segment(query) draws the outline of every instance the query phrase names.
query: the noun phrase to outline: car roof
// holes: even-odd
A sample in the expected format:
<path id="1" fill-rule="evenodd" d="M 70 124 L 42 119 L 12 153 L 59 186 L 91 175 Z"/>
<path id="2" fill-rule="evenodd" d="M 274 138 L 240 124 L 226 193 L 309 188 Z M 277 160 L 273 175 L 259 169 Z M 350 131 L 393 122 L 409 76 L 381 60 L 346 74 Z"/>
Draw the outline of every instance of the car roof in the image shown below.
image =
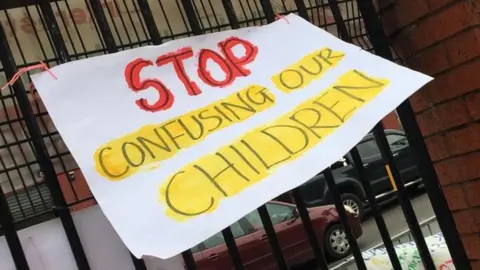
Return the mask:
<path id="1" fill-rule="evenodd" d="M 385 129 L 384 131 L 386 135 L 395 134 L 401 135 L 405 135 L 405 133 L 404 132 L 400 130 L 390 129 Z M 364 138 L 358 143 L 361 143 L 368 140 L 371 140 L 374 136 L 372 132 L 371 132 L 364 136 Z"/>

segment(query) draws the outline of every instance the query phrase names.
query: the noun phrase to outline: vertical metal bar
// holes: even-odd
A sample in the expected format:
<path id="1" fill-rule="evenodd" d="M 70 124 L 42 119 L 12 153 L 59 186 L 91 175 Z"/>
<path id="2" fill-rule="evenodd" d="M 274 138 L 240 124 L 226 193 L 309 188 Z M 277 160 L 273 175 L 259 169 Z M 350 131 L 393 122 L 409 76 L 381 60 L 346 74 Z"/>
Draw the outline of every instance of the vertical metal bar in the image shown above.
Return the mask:
<path id="1" fill-rule="evenodd" d="M 337 0 L 328 0 L 328 3 L 335 21 L 337 27 L 338 33 L 339 33 L 341 38 L 345 41 L 353 44 L 353 40 L 349 34 L 342 16 Z"/>
<path id="2" fill-rule="evenodd" d="M 58 58 L 59 63 L 65 63 L 70 61 L 70 58 L 67 49 L 66 45 L 62 36 L 61 36 L 55 16 L 49 0 L 41 0 L 40 7 L 42 13 L 46 23 L 47 29 L 52 39 Z M 146 267 L 142 259 L 138 259 L 132 256 L 134 266 L 138 270 L 146 270 Z M 76 252 L 72 247 L 72 251 L 75 253 Z"/>
<path id="3" fill-rule="evenodd" d="M 39 4 L 40 9 L 42 13 L 47 29 L 52 39 L 54 47 L 55 52 L 58 59 L 62 59 L 62 62 L 66 62 L 70 60 L 69 59 L 68 51 L 62 36 L 52 8 L 49 0 L 41 0 Z"/>
<path id="4" fill-rule="evenodd" d="M 107 19 L 100 2 L 99 0 L 89 0 L 89 2 L 93 12 L 93 14 L 98 25 L 100 30 L 100 33 L 105 43 L 107 51 L 110 53 L 114 53 L 119 51 L 115 43 L 115 39 L 114 38 L 110 27 L 108 23 Z"/>
<path id="5" fill-rule="evenodd" d="M 349 223 L 347 214 L 341 199 L 340 193 L 335 182 L 334 177 L 330 168 L 328 168 L 323 171 L 325 178 L 336 208 L 339 215 L 340 220 L 345 229 L 347 237 L 348 243 L 350 244 L 353 256 L 356 263 L 357 269 L 362 270 L 367 270 L 360 248 L 353 233 L 353 231 Z"/>
<path id="6" fill-rule="evenodd" d="M 196 266 L 194 258 L 192 253 L 191 250 L 187 250 L 183 252 L 182 253 L 182 257 L 185 264 L 186 270 L 196 270 Z"/>
<path id="7" fill-rule="evenodd" d="M 38 158 L 39 165 L 45 177 L 45 181 L 50 191 L 55 206 L 54 211 L 56 215 L 60 218 L 75 259 L 79 269 L 89 270 L 90 268 L 79 237 L 77 232 L 71 215 L 62 193 L 55 170 L 49 156 L 39 128 L 32 110 L 30 106 L 30 102 L 23 84 L 21 80 L 17 80 L 13 85 L 14 93 L 28 130 L 31 136 L 33 146 Z M 0 27 L 0 61 L 4 67 L 5 73 L 8 78 L 12 78 L 17 72 L 14 59 L 6 37 L 2 27 Z"/>
<path id="8" fill-rule="evenodd" d="M 156 24 L 149 4 L 147 0 L 137 0 L 138 4 L 147 28 L 147 30 L 151 39 L 153 44 L 156 45 L 162 44 L 162 39 L 159 31 Z"/>
<path id="9" fill-rule="evenodd" d="M 410 145 L 411 145 L 423 182 L 437 218 L 440 229 L 441 229 L 450 253 L 456 268 L 468 270 L 472 269 L 467 255 L 462 243 L 451 212 L 440 185 L 421 132 L 418 126 L 415 118 L 415 114 L 408 100 L 405 100 L 397 109 L 397 113 L 400 119 Z M 366 29 L 370 36 L 373 47 L 377 55 L 389 60 L 393 61 L 393 58 L 388 39 L 384 32 L 372 1 L 357 1 L 358 6 L 363 18 Z"/>
<path id="10" fill-rule="evenodd" d="M 181 0 L 182 5 L 186 14 L 189 24 L 194 35 L 199 35 L 203 34 L 203 32 L 198 19 L 196 15 L 195 9 L 191 1 L 193 0 Z"/>
<path id="11" fill-rule="evenodd" d="M 133 254 L 130 254 L 132 259 L 132 261 L 136 270 L 147 270 L 147 268 L 144 261 L 142 260 L 144 259 L 140 259 L 136 258 Z"/>
<path id="12" fill-rule="evenodd" d="M 304 19 L 308 21 L 310 21 L 306 7 L 304 0 L 295 0 L 295 3 L 297 7 L 299 15 Z"/>
<path id="13" fill-rule="evenodd" d="M 227 227 L 221 231 L 224 238 L 225 242 L 227 246 L 228 252 L 232 261 L 235 270 L 242 270 L 244 269 L 240 254 L 230 227 Z"/>
<path id="14" fill-rule="evenodd" d="M 235 11 L 233 6 L 231 0 L 222 0 L 222 3 L 231 27 L 233 28 L 231 29 L 236 29 L 240 28 L 240 27 Z"/>
<path id="15" fill-rule="evenodd" d="M 397 187 L 397 197 L 412 235 L 416 244 L 417 249 L 424 265 L 425 269 L 430 270 L 436 269 L 421 229 L 411 203 L 408 192 L 403 182 L 399 171 L 396 165 L 382 125 L 378 123 L 373 130 L 374 137 L 383 158 L 389 166 Z"/>
<path id="16" fill-rule="evenodd" d="M 377 203 L 375 196 L 366 175 L 361 158 L 358 151 L 357 147 L 354 147 L 350 152 L 354 166 L 358 173 L 367 198 L 368 200 L 371 211 L 374 216 L 380 235 L 384 243 L 384 245 L 394 270 L 402 270 L 400 262 L 396 253 L 394 245 L 382 214 L 381 213 L 381 209 Z"/>
<path id="17" fill-rule="evenodd" d="M 298 212 L 303 223 L 304 228 L 307 234 L 308 240 L 314 254 L 316 265 L 320 270 L 329 270 L 328 266 L 321 248 L 310 218 L 309 213 L 307 209 L 304 201 L 298 189 L 296 188 L 292 190 L 292 193 Z"/>
<path id="18" fill-rule="evenodd" d="M 270 1 L 271 0 L 260 0 L 260 3 L 262 7 L 264 13 L 266 17 L 267 23 L 271 23 L 275 21 L 275 13 L 272 5 Z"/>
<path id="19" fill-rule="evenodd" d="M 5 233 L 5 237 L 16 268 L 17 269 L 23 269 L 28 270 L 30 269 L 27 260 L 17 233 L 13 222 L 13 218 L 10 209 L 9 205 L 2 188 L 0 184 L 0 223 Z M 3 33 L 3 28 L 4 27 L 0 26 L 1 30 Z"/>
<path id="20" fill-rule="evenodd" d="M 262 221 L 264 229 L 269 241 L 270 246 L 272 250 L 273 256 L 275 259 L 279 270 L 287 270 L 288 268 L 279 243 L 278 239 L 269 214 L 266 205 L 263 205 L 258 208 L 259 215 Z"/>
<path id="21" fill-rule="evenodd" d="M 387 253 L 394 269 L 402 269 L 387 227 L 379 208 L 376 202 L 375 197 L 371 188 L 370 183 L 366 180 L 366 176 L 360 156 L 356 147 L 350 151 L 353 160 L 361 179 L 364 180 L 362 184 L 365 191 L 378 228 L 382 239 L 384 242 Z M 336 23 L 341 39 L 352 44 L 354 43 L 347 29 L 340 10 L 337 0 L 328 0 L 329 6 Z"/>

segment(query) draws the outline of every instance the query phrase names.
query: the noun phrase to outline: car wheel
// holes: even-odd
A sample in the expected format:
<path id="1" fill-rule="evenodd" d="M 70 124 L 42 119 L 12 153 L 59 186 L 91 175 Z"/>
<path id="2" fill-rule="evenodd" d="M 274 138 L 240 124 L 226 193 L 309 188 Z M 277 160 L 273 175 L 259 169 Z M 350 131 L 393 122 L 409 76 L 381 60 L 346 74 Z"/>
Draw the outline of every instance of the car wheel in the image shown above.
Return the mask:
<path id="1" fill-rule="evenodd" d="M 365 215 L 365 211 L 363 202 L 355 195 L 350 193 L 345 193 L 341 195 L 342 202 L 346 209 L 348 209 L 357 217 L 361 219 L 362 221 Z"/>
<path id="2" fill-rule="evenodd" d="M 346 234 L 344 227 L 340 224 L 336 224 L 329 226 L 325 233 L 324 239 L 325 245 L 325 249 L 328 255 L 331 259 L 338 260 L 345 257 L 350 254 L 351 248 L 348 242 Z"/>

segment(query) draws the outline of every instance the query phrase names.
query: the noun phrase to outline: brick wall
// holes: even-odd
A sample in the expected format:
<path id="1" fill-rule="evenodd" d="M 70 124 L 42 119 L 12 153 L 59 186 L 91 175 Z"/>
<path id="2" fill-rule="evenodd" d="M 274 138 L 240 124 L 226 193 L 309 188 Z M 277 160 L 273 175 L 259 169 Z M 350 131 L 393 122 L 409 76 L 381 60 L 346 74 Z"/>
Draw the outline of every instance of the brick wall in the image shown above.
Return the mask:
<path id="1" fill-rule="evenodd" d="M 407 66 L 433 76 L 435 80 L 410 99 L 417 116 L 417 121 L 421 129 L 439 178 L 465 247 L 474 269 L 480 269 L 480 90 L 480 0 L 399 0 L 397 1 L 381 1 L 384 5 L 380 10 L 385 29 L 397 51 L 404 60 Z"/>

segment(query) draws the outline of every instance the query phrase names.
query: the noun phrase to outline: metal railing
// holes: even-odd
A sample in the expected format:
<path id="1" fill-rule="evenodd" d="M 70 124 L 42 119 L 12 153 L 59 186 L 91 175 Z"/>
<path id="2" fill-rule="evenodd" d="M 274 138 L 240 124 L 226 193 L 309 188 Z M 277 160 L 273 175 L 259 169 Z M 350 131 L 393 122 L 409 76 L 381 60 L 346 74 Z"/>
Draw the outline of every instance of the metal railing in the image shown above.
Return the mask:
<path id="1" fill-rule="evenodd" d="M 19 68 L 35 64 L 40 60 L 51 66 L 71 61 L 147 45 L 158 45 L 173 39 L 254 25 L 261 25 L 273 22 L 276 14 L 295 13 L 346 41 L 357 45 L 382 57 L 392 60 L 392 54 L 372 1 L 336 0 L 110 0 L 27 0 L 23 1 L 3 0 L 0 4 L 0 61 L 4 78 L 12 78 Z M 30 83 L 29 74 L 1 93 L 0 142 L 0 189 L 0 200 L 1 224 L 17 269 L 30 269 L 16 231 L 27 222 L 48 212 L 60 218 L 79 269 L 88 270 L 90 266 L 70 213 L 72 207 L 93 199 L 80 172 L 70 173 L 78 167 L 63 143 L 40 99 L 27 87 Z M 455 263 L 458 269 L 471 269 L 448 206 L 438 183 L 434 169 L 411 107 L 407 100 L 397 110 L 418 164 L 420 173 Z M 390 169 L 397 189 L 396 195 L 426 269 L 434 269 L 432 260 L 399 170 L 396 165 L 383 128 L 379 122 L 373 130 L 374 139 L 383 158 Z M 356 146 L 350 152 L 353 165 L 358 172 L 361 185 L 394 269 L 401 269 L 391 238 L 363 166 L 362 158 Z M 366 267 L 342 202 L 342 192 L 337 186 L 331 169 L 327 168 L 323 173 L 331 200 L 335 205 L 348 238 L 357 268 L 362 270 Z M 298 189 L 293 189 L 291 194 L 295 202 L 313 253 L 312 258 L 320 269 L 328 269 L 322 245 L 318 241 L 303 198 Z M 265 206 L 261 206 L 258 210 L 279 270 L 289 268 L 278 242 L 277 236 Z M 234 269 L 244 269 L 243 262 L 230 228 L 225 228 L 222 232 Z M 187 269 L 196 269 L 195 261 L 190 250 L 182 253 Z M 146 269 L 142 260 L 132 258 L 136 269 Z"/>
<path id="2" fill-rule="evenodd" d="M 424 237 L 430 236 L 440 232 L 440 229 L 437 220 L 438 219 L 434 216 L 424 220 L 419 224 L 423 233 Z M 330 267 L 330 270 L 356 270 L 355 262 L 352 256 L 344 259 Z M 396 245 L 410 242 L 414 241 L 410 230 L 405 230 L 393 236 L 392 237 L 392 242 Z M 386 247 L 383 242 L 380 242 L 366 249 L 367 251 Z"/>

